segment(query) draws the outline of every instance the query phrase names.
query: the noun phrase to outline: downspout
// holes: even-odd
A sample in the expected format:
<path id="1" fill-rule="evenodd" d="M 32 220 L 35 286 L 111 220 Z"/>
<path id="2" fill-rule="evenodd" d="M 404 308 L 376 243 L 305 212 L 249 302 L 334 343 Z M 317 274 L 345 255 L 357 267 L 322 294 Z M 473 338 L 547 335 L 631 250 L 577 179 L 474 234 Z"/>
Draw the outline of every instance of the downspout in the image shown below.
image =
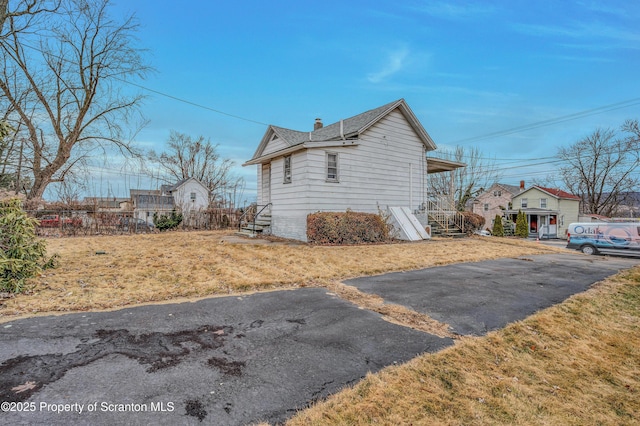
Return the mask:
<path id="1" fill-rule="evenodd" d="M 410 177 L 409 175 L 410 191 L 410 205 L 409 207 L 410 211 L 414 211 L 412 210 L 413 206 L 413 164 L 411 163 L 409 163 L 409 171 Z"/>

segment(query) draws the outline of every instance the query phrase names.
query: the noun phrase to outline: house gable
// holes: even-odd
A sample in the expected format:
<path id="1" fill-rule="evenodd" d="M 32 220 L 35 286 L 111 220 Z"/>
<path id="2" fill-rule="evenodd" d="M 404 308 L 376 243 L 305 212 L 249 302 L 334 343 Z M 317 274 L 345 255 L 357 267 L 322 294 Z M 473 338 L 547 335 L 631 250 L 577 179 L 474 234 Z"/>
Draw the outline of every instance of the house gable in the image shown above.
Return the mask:
<path id="1" fill-rule="evenodd" d="M 243 166 L 258 164 L 269 161 L 277 156 L 289 154 L 298 150 L 321 147 L 356 146 L 361 135 L 395 110 L 399 111 L 425 147 L 426 151 L 436 150 L 436 145 L 407 104 L 404 99 L 401 99 L 310 132 L 303 132 L 270 125 L 260 143 L 251 160 L 247 161 Z"/>

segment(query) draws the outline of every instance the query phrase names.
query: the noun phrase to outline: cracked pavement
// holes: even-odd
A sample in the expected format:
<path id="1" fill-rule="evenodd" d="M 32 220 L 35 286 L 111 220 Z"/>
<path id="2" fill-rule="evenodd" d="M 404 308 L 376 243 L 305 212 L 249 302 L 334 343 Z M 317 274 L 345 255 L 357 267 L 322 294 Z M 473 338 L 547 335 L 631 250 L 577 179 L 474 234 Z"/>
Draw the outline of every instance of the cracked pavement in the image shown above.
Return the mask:
<path id="1" fill-rule="evenodd" d="M 97 312 L 28 318 L 0 324 L 0 402 L 9 403 L 10 412 L 0 412 L 0 424 L 94 425 L 145 424 L 200 424 L 241 425 L 261 422 L 280 423 L 304 407 L 389 365 L 406 362 L 421 353 L 438 351 L 453 344 L 453 339 L 442 338 L 385 321 L 379 314 L 360 308 L 319 287 L 213 298 L 193 302 L 141 306 L 108 312 Z M 346 281 L 364 291 L 379 295 L 389 302 L 401 304 L 449 325 L 455 333 L 480 335 L 561 301 L 612 274 L 638 264 L 637 259 L 557 254 L 453 265 Z"/>

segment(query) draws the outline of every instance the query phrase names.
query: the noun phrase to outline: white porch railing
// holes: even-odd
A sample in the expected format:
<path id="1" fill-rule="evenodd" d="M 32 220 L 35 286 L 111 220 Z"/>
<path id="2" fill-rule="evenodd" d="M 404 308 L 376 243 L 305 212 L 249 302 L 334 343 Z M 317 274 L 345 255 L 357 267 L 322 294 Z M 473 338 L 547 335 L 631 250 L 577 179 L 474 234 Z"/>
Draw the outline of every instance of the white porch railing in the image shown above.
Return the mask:
<path id="1" fill-rule="evenodd" d="M 454 201 L 446 196 L 436 195 L 438 196 L 430 196 L 426 204 L 428 214 L 430 219 L 436 222 L 445 233 L 452 232 L 464 232 L 464 216 L 456 210 Z"/>

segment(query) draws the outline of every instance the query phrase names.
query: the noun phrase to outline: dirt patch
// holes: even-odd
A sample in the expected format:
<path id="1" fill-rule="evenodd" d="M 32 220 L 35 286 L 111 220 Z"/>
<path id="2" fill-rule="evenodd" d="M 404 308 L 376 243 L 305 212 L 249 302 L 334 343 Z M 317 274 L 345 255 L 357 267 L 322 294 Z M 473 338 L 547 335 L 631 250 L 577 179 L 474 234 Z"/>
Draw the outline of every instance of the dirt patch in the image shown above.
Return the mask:
<path id="1" fill-rule="evenodd" d="M 435 320 L 427 315 L 419 313 L 403 306 L 384 302 L 384 299 L 376 295 L 369 294 L 362 292 L 356 288 L 339 282 L 336 282 L 326 287 L 343 299 L 348 301 L 362 308 L 374 311 L 383 315 L 385 320 L 400 325 L 408 327 L 441 337 L 456 338 L 458 336 L 450 331 L 450 326 Z"/>

